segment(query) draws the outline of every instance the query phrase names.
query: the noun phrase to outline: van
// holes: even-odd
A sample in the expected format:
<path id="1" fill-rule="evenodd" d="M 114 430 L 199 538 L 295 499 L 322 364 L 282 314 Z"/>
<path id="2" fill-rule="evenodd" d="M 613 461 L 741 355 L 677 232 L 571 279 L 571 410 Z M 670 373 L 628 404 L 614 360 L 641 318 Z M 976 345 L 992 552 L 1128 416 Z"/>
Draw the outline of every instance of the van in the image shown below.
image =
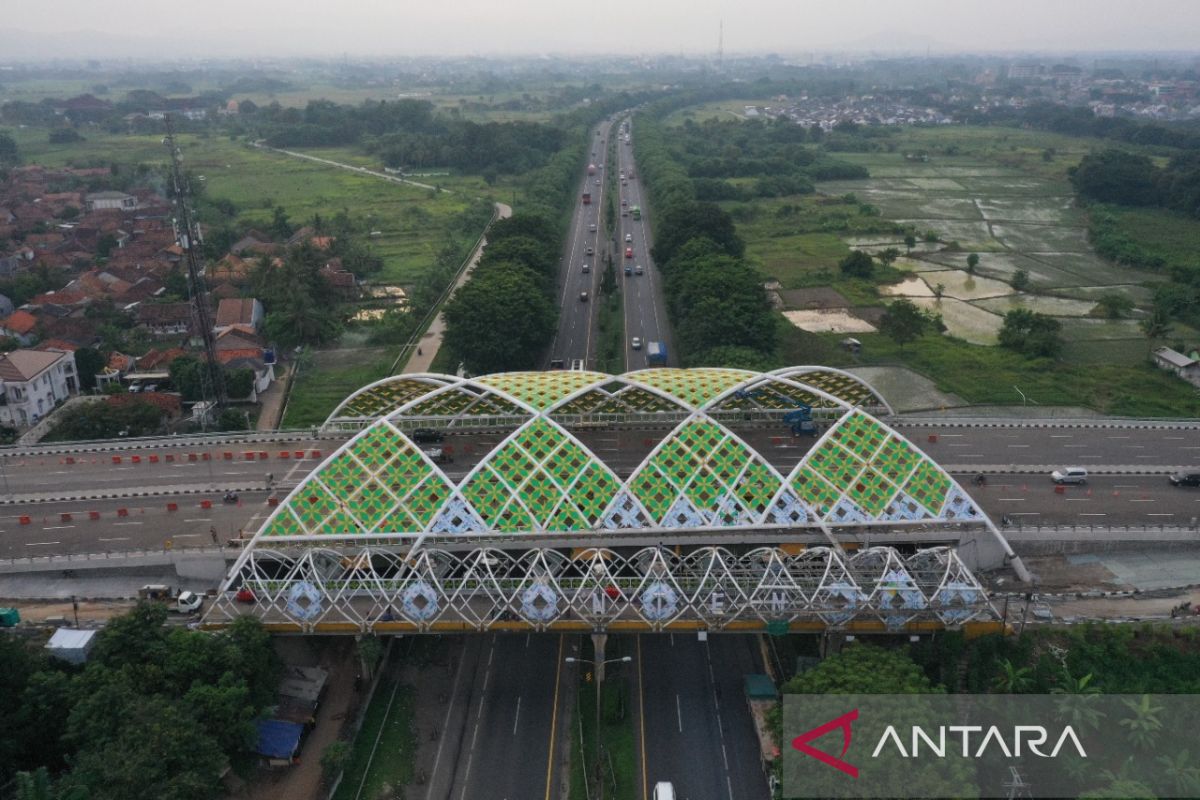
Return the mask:
<path id="1" fill-rule="evenodd" d="M 1051 474 L 1051 478 L 1055 484 L 1082 484 L 1086 483 L 1087 477 L 1087 469 L 1080 467 L 1066 467 L 1062 469 L 1054 470 Z"/>
<path id="2" fill-rule="evenodd" d="M 676 794 L 672 783 L 668 782 L 656 782 L 653 793 L 653 800 L 676 800 Z"/>

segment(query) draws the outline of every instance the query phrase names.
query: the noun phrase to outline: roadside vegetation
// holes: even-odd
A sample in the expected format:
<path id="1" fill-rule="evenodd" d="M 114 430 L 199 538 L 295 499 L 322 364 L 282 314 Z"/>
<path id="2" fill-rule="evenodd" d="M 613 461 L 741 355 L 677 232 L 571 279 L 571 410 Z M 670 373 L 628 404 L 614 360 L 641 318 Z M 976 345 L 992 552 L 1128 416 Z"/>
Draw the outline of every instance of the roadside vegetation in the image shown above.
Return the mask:
<path id="1" fill-rule="evenodd" d="M 220 776 L 230 765 L 243 774 L 255 761 L 248 753 L 257 741 L 255 720 L 276 702 L 279 667 L 270 639 L 257 620 L 242 616 L 227 630 L 217 635 L 167 625 L 164 605 L 141 603 L 128 614 L 112 619 L 100 633 L 84 667 L 49 659 L 41 649 L 18 637 L 0 636 L 0 662 L 6 683 L 0 702 L 0 786 L 13 780 L 33 792 L 24 796 L 68 800 L 147 800 L 170 797 L 179 800 L 208 800 L 220 794 Z"/>

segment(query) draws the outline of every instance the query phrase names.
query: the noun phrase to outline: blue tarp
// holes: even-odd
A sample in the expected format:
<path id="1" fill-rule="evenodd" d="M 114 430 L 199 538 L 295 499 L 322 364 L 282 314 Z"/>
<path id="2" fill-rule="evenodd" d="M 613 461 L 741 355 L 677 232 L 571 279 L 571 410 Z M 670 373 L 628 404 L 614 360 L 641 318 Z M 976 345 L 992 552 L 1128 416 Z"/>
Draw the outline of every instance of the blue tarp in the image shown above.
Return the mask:
<path id="1" fill-rule="evenodd" d="M 297 751 L 304 727 L 296 723 L 273 719 L 257 721 L 258 739 L 256 752 L 268 758 L 283 759 L 291 759 Z"/>

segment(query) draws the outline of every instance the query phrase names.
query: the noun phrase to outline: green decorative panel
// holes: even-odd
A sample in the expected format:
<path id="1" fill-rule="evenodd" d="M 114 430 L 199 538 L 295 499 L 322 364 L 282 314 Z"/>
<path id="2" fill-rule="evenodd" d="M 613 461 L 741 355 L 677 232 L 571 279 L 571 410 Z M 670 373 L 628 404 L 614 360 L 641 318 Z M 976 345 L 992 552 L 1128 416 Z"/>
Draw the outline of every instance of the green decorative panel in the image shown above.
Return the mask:
<path id="1" fill-rule="evenodd" d="M 872 461 L 872 466 L 881 472 L 897 485 L 902 485 L 916 467 L 920 460 L 920 456 L 907 442 L 894 436 L 890 436 Z"/>
<path id="2" fill-rule="evenodd" d="M 451 488 L 438 475 L 431 475 L 409 495 L 404 504 L 409 513 L 415 516 L 423 527 L 429 523 L 437 511 L 451 495 Z"/>
<path id="3" fill-rule="evenodd" d="M 585 530 L 591 527 L 590 523 L 581 516 L 574 506 L 564 502 L 544 526 L 547 531 L 574 531 Z"/>
<path id="4" fill-rule="evenodd" d="M 646 390 L 640 387 L 631 387 L 622 390 L 616 394 L 614 398 L 600 408 L 603 413 L 650 413 L 691 410 L 676 400 Z"/>
<path id="5" fill-rule="evenodd" d="M 534 527 L 533 522 L 529 515 L 520 505 L 518 501 L 514 498 L 499 515 L 497 529 L 504 532 L 515 533 L 522 533 L 531 531 Z"/>
<path id="6" fill-rule="evenodd" d="M 655 522 L 660 522 L 670 509 L 678 493 L 677 489 L 660 469 L 652 464 L 641 470 L 633 480 L 632 489 L 636 497 L 640 500 Z"/>
<path id="7" fill-rule="evenodd" d="M 292 495 L 289 504 L 306 531 L 311 534 L 320 534 L 330 532 L 324 529 L 324 523 L 330 516 L 339 511 L 339 501 L 315 478 L 298 488 L 298 492 Z"/>
<path id="8" fill-rule="evenodd" d="M 840 490 L 844 490 L 854 479 L 863 467 L 862 463 L 851 454 L 836 444 L 832 439 L 828 439 L 815 451 L 808 456 L 808 463 L 832 484 Z"/>
<path id="9" fill-rule="evenodd" d="M 708 469 L 701 469 L 694 477 L 685 490 L 685 494 L 696 508 L 711 511 L 716 511 L 727 492 L 725 486 L 719 478 Z"/>
<path id="10" fill-rule="evenodd" d="M 403 499 L 424 477 L 432 472 L 427 463 L 414 453 L 410 452 L 401 454 L 377 473 L 377 477 L 399 499 Z"/>
<path id="11" fill-rule="evenodd" d="M 462 494 L 467 503 L 473 506 L 483 520 L 490 525 L 494 525 L 498 519 L 503 508 L 511 497 L 511 493 L 504 481 L 489 469 L 485 467 L 474 475 L 462 489 Z"/>
<path id="12" fill-rule="evenodd" d="M 443 383 L 422 381 L 409 378 L 397 378 L 372 388 L 349 401 L 345 407 L 338 412 L 338 417 L 360 417 L 383 416 L 422 395 L 437 388 Z"/>
<path id="13" fill-rule="evenodd" d="M 349 451 L 344 450 L 328 462 L 320 471 L 321 480 L 335 495 L 341 498 L 350 498 L 368 478 L 368 472 L 350 455 Z"/>
<path id="14" fill-rule="evenodd" d="M 694 408 L 699 408 L 719 395 L 754 377 L 756 373 L 740 370 L 731 370 L 704 368 L 686 369 L 674 369 L 665 368 L 642 370 L 627 374 L 628 377 L 667 393 Z"/>
<path id="15" fill-rule="evenodd" d="M 859 476 L 847 493 L 848 497 L 871 517 L 878 517 L 885 509 L 888 502 L 896 493 L 896 488 L 885 479 L 882 474 L 868 467 Z"/>
<path id="16" fill-rule="evenodd" d="M 478 378 L 476 382 L 504 392 L 528 404 L 537 410 L 543 411 L 569 395 L 597 382 L 609 380 L 607 375 L 593 372 L 556 370 L 547 372 L 521 372 L 494 374 Z"/>
<path id="17" fill-rule="evenodd" d="M 288 506 L 282 506 L 261 532 L 263 536 L 292 536 L 305 535 L 307 532 L 296 519 Z"/>
<path id="18" fill-rule="evenodd" d="M 620 486 L 615 476 L 601 465 L 592 464 L 585 469 L 571 491 L 571 497 L 584 515 L 589 526 L 594 525 L 615 496 Z"/>
<path id="19" fill-rule="evenodd" d="M 781 485 L 780 481 L 776 474 L 757 458 L 750 464 L 737 482 L 735 492 L 746 507 L 759 512 L 765 511 Z"/>
<path id="20" fill-rule="evenodd" d="M 350 505 L 358 519 L 372 532 L 379 530 L 380 523 L 386 518 L 391 510 L 397 503 L 396 498 L 379 482 L 371 480 L 364 483 L 360 488 L 359 492 L 351 498 Z"/>
<path id="21" fill-rule="evenodd" d="M 582 470 L 589 464 L 591 460 L 581 447 L 572 441 L 567 441 L 545 462 L 544 467 L 564 486 L 569 485 Z"/>
<path id="22" fill-rule="evenodd" d="M 677 439 L 669 442 L 656 452 L 651 460 L 651 464 L 674 481 L 678 485 L 683 486 L 700 466 L 701 462 L 682 442 Z"/>
<path id="23" fill-rule="evenodd" d="M 934 516 L 939 515 L 951 485 L 951 480 L 933 464 L 923 460 L 918 466 L 913 475 L 904 487 L 905 492 L 918 502 Z"/>
<path id="24" fill-rule="evenodd" d="M 811 385 L 852 405 L 884 405 L 877 396 L 867 385 L 854 377 L 831 371 L 816 370 L 814 371 L 798 371 L 791 373 L 783 373 L 783 377 Z"/>
<path id="25" fill-rule="evenodd" d="M 792 485 L 801 500 L 824 516 L 838 501 L 840 492 L 809 467 L 803 466 L 796 474 L 792 481 Z"/>
<path id="26" fill-rule="evenodd" d="M 399 505 L 378 525 L 379 532 L 390 533 L 419 533 L 423 528 L 411 514 L 410 515 L 403 505 Z"/>
<path id="27" fill-rule="evenodd" d="M 555 415 L 588 414 L 597 412 L 613 400 L 609 394 L 600 389 L 593 389 L 584 393 L 559 407 L 555 411 Z"/>
<path id="28" fill-rule="evenodd" d="M 844 447 L 848 449 L 863 460 L 871 460 L 882 444 L 887 435 L 885 430 L 874 420 L 860 413 L 854 413 L 844 418 L 836 427 L 831 437 Z"/>

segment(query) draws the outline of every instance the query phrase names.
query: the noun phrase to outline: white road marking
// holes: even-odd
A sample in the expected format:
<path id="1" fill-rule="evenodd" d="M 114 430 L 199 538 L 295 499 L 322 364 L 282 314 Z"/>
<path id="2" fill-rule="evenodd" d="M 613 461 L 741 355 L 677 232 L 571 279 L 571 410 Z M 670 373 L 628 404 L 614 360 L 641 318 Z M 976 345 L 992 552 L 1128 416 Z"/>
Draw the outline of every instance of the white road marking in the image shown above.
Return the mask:
<path id="1" fill-rule="evenodd" d="M 1026 444 L 1010 444 L 1006 447 L 1013 448 L 1028 448 L 1032 445 Z"/>
<path id="2" fill-rule="evenodd" d="M 178 539 L 179 538 L 192 538 L 197 537 L 201 534 L 175 534 L 172 538 Z"/>
<path id="3" fill-rule="evenodd" d="M 213 520 L 210 518 L 195 518 L 191 519 L 185 519 L 184 522 L 210 522 Z"/>
<path id="4" fill-rule="evenodd" d="M 513 728 L 512 732 L 514 737 L 516 736 L 519 722 L 520 711 L 521 707 L 521 696 L 518 696 L 518 698 L 514 720 Z"/>
<path id="5" fill-rule="evenodd" d="M 678 693 L 676 695 L 677 717 L 679 733 L 683 732 L 681 707 L 680 698 Z"/>
<path id="6" fill-rule="evenodd" d="M 1108 515 L 1105 513 L 1098 513 L 1094 512 L 1092 513 L 1080 513 L 1079 516 L 1100 517 Z"/>
<path id="7" fill-rule="evenodd" d="M 131 537 L 118 537 L 106 538 L 102 537 L 97 540 L 102 542 L 123 541 L 127 541 Z M 139 522 L 135 524 L 140 524 Z"/>
<path id="8" fill-rule="evenodd" d="M 130 522 L 124 522 L 114 523 L 114 526 L 121 526 L 142 525 L 144 522 L 136 521 L 132 521 Z"/>
<path id="9" fill-rule="evenodd" d="M 1140 503 L 1148 503 L 1157 502 L 1153 499 L 1130 499 L 1129 502 Z"/>
<path id="10" fill-rule="evenodd" d="M 1009 512 L 1009 516 L 1041 516 L 1040 512 Z"/>
<path id="11" fill-rule="evenodd" d="M 53 526 L 43 527 L 42 530 L 51 530 L 68 529 L 76 527 L 75 525 L 68 525 L 64 526 Z"/>
<path id="12" fill-rule="evenodd" d="M 1005 502 L 1023 502 L 1027 499 L 1022 497 L 1023 498 L 998 498 L 998 501 Z"/>
<path id="13" fill-rule="evenodd" d="M 25 546 L 49 546 L 61 544 L 57 541 L 53 541 L 51 542 L 37 542 L 25 543 Z"/>
<path id="14" fill-rule="evenodd" d="M 1154 516 L 1159 517 L 1174 516 L 1174 513 L 1148 513 L 1147 516 Z"/>

